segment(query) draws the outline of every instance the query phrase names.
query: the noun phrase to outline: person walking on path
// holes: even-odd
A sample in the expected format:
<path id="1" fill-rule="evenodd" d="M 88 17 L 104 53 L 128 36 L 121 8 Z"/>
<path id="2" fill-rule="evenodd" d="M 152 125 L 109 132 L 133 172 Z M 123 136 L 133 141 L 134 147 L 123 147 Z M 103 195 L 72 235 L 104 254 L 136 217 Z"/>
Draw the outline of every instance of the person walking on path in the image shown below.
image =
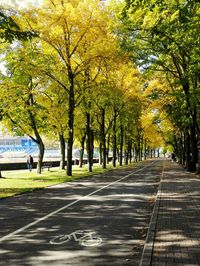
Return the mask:
<path id="1" fill-rule="evenodd" d="M 32 172 L 33 162 L 33 158 L 30 154 L 27 159 L 27 166 L 30 172 L 31 170 Z"/>
<path id="2" fill-rule="evenodd" d="M 176 157 L 175 153 L 172 153 L 171 156 L 172 162 L 176 162 Z"/>

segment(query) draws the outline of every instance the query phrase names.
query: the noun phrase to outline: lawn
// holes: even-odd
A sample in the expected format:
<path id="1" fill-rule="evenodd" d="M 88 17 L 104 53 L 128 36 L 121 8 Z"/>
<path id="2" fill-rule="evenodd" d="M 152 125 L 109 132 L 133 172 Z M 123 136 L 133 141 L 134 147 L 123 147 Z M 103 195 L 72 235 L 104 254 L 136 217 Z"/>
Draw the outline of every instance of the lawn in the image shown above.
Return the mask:
<path id="1" fill-rule="evenodd" d="M 4 171 L 2 173 L 3 178 L 0 179 L 0 198 L 4 198 L 23 193 L 32 191 L 36 189 L 42 188 L 60 183 L 76 180 L 82 178 L 86 176 L 102 173 L 113 168 L 111 164 L 107 166 L 107 169 L 103 169 L 100 165 L 97 164 L 93 166 L 93 172 L 89 173 L 87 169 L 87 164 L 82 168 L 77 166 L 73 166 L 73 176 L 71 177 L 66 176 L 66 171 L 58 168 L 53 168 L 49 171 L 45 169 L 41 174 L 37 174 L 35 168 L 31 173 L 27 170 Z"/>

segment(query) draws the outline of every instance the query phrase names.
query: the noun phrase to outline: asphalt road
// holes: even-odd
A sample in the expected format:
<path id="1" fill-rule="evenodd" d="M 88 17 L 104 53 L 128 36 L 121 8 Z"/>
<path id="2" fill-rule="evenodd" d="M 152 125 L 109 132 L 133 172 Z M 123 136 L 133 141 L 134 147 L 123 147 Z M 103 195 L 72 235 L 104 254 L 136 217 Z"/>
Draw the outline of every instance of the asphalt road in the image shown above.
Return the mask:
<path id="1" fill-rule="evenodd" d="M 145 238 L 153 207 L 152 203 L 157 190 L 159 179 L 162 173 L 164 160 L 149 160 L 136 167 L 130 167 L 123 169 L 110 171 L 104 174 L 88 177 L 79 181 L 62 184 L 45 189 L 22 195 L 0 200 L 0 265 L 7 266 L 30 266 L 37 265 L 42 266 L 51 265 L 62 266 L 70 265 L 93 266 L 102 265 L 106 266 L 131 265 L 139 265 Z"/>

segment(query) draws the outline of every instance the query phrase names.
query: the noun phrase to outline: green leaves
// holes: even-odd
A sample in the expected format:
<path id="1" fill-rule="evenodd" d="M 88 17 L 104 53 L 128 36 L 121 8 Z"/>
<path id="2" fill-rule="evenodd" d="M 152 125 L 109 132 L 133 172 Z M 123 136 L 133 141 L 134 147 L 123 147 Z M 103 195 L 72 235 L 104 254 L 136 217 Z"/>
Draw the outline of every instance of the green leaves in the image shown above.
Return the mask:
<path id="1" fill-rule="evenodd" d="M 11 16 L 4 13 L 2 9 L 0 7 L 0 39 L 6 42 L 12 42 L 15 40 L 27 40 L 37 36 L 37 35 L 35 32 L 31 31 L 22 31 L 19 26 Z"/>

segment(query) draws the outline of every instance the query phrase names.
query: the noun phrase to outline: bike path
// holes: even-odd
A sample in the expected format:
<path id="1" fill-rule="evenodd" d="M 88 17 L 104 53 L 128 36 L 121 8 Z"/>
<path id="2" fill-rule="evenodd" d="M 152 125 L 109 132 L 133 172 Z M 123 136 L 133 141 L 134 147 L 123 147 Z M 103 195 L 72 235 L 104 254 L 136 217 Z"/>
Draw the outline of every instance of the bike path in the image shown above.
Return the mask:
<path id="1" fill-rule="evenodd" d="M 189 173 L 181 166 L 168 160 L 166 163 L 159 189 L 158 195 L 145 244 L 142 259 L 139 266 L 176 266 L 180 265 L 195 266 L 200 265 L 200 184 L 200 178 L 194 174 Z"/>
<path id="2" fill-rule="evenodd" d="M 152 197 L 156 192 L 158 181 L 162 173 L 163 165 L 163 160 L 149 160 L 136 167 L 131 167 L 124 169 L 110 171 L 104 174 L 86 178 L 80 181 L 66 183 L 58 185 L 42 190 L 6 199 L 0 201 L 0 265 L 15 266 L 20 265 L 54 265 L 58 266 L 67 265 L 95 266 L 98 265 L 139 265 L 146 231 L 148 226 L 153 206 L 151 203 Z M 78 235 L 80 231 L 84 234 L 82 236 Z M 59 243 L 54 243 L 58 240 Z"/>

